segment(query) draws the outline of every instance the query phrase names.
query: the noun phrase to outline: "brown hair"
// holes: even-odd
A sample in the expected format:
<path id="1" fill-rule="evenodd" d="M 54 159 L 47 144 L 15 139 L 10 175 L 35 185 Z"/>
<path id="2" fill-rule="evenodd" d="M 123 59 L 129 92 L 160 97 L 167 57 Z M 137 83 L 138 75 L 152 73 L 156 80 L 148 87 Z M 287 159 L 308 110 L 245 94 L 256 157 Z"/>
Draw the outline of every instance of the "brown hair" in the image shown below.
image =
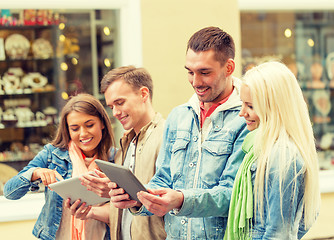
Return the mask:
<path id="1" fill-rule="evenodd" d="M 59 126 L 55 137 L 51 143 L 53 146 L 63 149 L 68 149 L 68 145 L 71 139 L 68 127 L 67 118 L 68 114 L 74 111 L 87 114 L 93 116 L 98 117 L 101 121 L 104 127 L 102 130 L 102 139 L 98 146 L 98 159 L 108 160 L 110 152 L 110 148 L 115 146 L 114 136 L 112 128 L 110 119 L 105 109 L 98 99 L 93 96 L 89 94 L 82 93 L 72 97 L 66 104 L 61 111 L 60 120 Z"/>
<path id="2" fill-rule="evenodd" d="M 101 82 L 101 85 L 100 90 L 102 94 L 104 94 L 109 86 L 115 81 L 119 79 L 122 79 L 127 83 L 133 87 L 133 89 L 139 90 L 142 87 L 147 87 L 149 91 L 150 95 L 150 99 L 152 100 L 153 94 L 153 82 L 151 77 L 149 73 L 143 68 L 137 68 L 133 66 L 125 66 L 113 69 L 106 74 L 103 78 Z"/>
<path id="3" fill-rule="evenodd" d="M 207 27 L 200 30 L 193 34 L 191 38 L 189 39 L 187 47 L 187 51 L 190 49 L 196 52 L 203 51 L 207 51 L 213 49 L 215 53 L 216 60 L 220 62 L 222 65 L 226 63 L 226 61 L 230 58 L 234 59 L 235 55 L 235 45 L 232 37 L 226 32 L 217 27 Z"/>

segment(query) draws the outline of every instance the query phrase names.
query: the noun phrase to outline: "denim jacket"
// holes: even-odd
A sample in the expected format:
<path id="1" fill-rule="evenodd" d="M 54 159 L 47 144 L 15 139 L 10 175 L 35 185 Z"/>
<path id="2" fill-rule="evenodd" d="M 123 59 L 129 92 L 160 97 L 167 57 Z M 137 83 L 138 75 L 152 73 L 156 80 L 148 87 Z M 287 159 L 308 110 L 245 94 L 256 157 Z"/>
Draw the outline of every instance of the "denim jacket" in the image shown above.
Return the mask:
<path id="1" fill-rule="evenodd" d="M 253 239 L 275 239 L 279 240 L 284 239 L 301 239 L 309 229 L 305 229 L 304 221 L 303 200 L 305 188 L 304 181 L 304 175 L 305 171 L 304 166 L 304 162 L 300 153 L 294 143 L 290 142 L 290 145 L 285 154 L 287 158 L 296 157 L 296 163 L 291 165 L 287 170 L 285 178 L 282 184 L 282 205 L 281 203 L 279 186 L 278 163 L 280 160 L 280 154 L 282 154 L 282 150 L 275 144 L 272 152 L 270 156 L 270 166 L 269 179 L 265 183 L 265 196 L 263 200 L 263 221 L 261 221 L 259 210 L 254 213 L 252 235 Z M 257 163 L 255 162 L 251 168 L 253 185 L 254 183 Z M 296 178 L 296 184 L 293 183 L 294 178 Z"/>
<path id="2" fill-rule="evenodd" d="M 72 164 L 67 150 L 62 150 L 51 145 L 52 144 L 47 144 L 34 158 L 27 166 L 5 184 L 4 189 L 4 195 L 7 199 L 16 200 L 22 198 L 28 191 L 38 191 L 40 181 L 31 182 L 31 178 L 33 173 L 36 168 L 47 168 L 56 170 L 65 180 L 72 177 Z M 47 240 L 56 239 L 56 233 L 59 227 L 62 215 L 63 199 L 55 192 L 50 190 L 46 187 L 44 192 L 45 198 L 45 203 L 38 218 L 33 230 L 33 235 L 40 239 Z M 109 236 L 109 228 L 106 224 L 107 231 Z"/>
<path id="3" fill-rule="evenodd" d="M 157 161 L 157 170 L 147 187 L 152 188 L 164 187 L 182 191 L 184 195 L 184 201 L 181 209 L 165 214 L 165 228 L 167 235 L 167 239 L 222 239 L 225 231 L 231 194 L 236 173 L 244 156 L 241 146 L 245 136 L 248 132 L 244 119 L 238 116 L 241 104 L 239 96 L 239 79 L 234 79 L 234 92 L 226 102 L 218 107 L 204 122 L 201 129 L 200 124 L 200 115 L 199 100 L 195 94 L 189 102 L 173 109 L 166 120 L 162 146 Z M 136 214 L 140 215 L 151 214 L 143 206 Z"/>

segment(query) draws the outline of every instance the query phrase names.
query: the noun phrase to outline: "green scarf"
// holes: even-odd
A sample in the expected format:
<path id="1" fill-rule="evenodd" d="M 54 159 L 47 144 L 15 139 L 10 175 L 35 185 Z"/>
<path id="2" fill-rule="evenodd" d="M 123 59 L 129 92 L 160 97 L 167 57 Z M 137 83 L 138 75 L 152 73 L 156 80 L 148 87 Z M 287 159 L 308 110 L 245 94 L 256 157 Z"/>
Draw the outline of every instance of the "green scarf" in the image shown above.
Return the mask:
<path id="1" fill-rule="evenodd" d="M 228 220 L 224 238 L 224 240 L 237 240 L 252 239 L 251 233 L 251 229 L 253 214 L 253 199 L 252 178 L 250 169 L 255 160 L 253 148 L 254 138 L 256 134 L 256 129 L 247 135 L 242 145 L 242 149 L 245 153 L 245 156 L 241 165 L 238 171 L 235 179 L 231 198 L 230 202 Z"/>

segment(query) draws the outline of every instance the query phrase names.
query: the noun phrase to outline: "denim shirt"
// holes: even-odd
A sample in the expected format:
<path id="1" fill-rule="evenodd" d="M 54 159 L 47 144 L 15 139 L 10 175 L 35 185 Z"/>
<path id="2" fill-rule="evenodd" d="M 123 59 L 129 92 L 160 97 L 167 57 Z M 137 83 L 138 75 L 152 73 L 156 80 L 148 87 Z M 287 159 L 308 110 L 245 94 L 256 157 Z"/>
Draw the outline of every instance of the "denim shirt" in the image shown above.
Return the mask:
<path id="1" fill-rule="evenodd" d="M 271 168 L 270 166 L 269 179 L 265 183 L 265 196 L 263 200 L 264 211 L 263 212 L 263 221 L 261 222 L 259 210 L 254 213 L 252 235 L 253 239 L 275 239 L 279 240 L 284 239 L 301 239 L 309 229 L 305 229 L 304 221 L 303 200 L 305 188 L 304 181 L 304 162 L 300 153 L 294 143 L 290 142 L 290 145 L 286 152 L 286 158 L 296 157 L 296 164 L 290 165 L 286 172 L 286 176 L 282 184 L 282 205 L 281 202 L 279 186 L 278 163 L 282 150 L 275 144 L 272 152 L 270 156 Z M 254 183 L 257 163 L 255 162 L 251 168 L 253 185 L 254 187 Z M 297 174 L 296 184 L 293 183 L 294 177 L 295 179 Z"/>
<path id="2" fill-rule="evenodd" d="M 40 188 L 38 185 L 40 181 L 31 182 L 31 178 L 34 171 L 38 168 L 47 168 L 55 170 L 65 179 L 71 178 L 72 174 L 72 164 L 67 150 L 62 150 L 51 145 L 52 144 L 47 144 L 34 158 L 28 165 L 15 176 L 8 181 L 7 182 L 4 187 L 4 195 L 7 199 L 14 200 L 20 199 L 22 197 L 29 191 L 36 191 Z M 59 227 L 62 215 L 63 199 L 55 192 L 46 187 L 44 192 L 45 198 L 45 203 L 35 224 L 33 231 L 33 235 L 40 239 L 47 240 L 56 239 L 56 233 Z M 109 229 L 106 224 L 107 231 L 109 236 Z"/>
<path id="3" fill-rule="evenodd" d="M 157 161 L 157 170 L 147 187 L 152 188 L 170 188 L 182 191 L 184 198 L 183 206 L 177 211 L 172 211 L 165 215 L 165 228 L 167 235 L 167 239 L 222 239 L 225 231 L 231 194 L 236 173 L 244 156 L 241 146 L 245 136 L 248 132 L 244 119 L 238 116 L 240 109 L 240 100 L 236 88 L 228 101 L 216 109 L 208 119 L 211 126 L 207 129 L 201 129 L 199 119 L 199 102 L 196 95 L 188 103 L 175 108 L 170 114 L 166 120 L 162 146 Z M 135 214 L 139 215 L 150 214 L 144 206 Z M 204 121 L 203 128 L 208 124 Z M 198 105 L 193 105 L 195 100 Z"/>

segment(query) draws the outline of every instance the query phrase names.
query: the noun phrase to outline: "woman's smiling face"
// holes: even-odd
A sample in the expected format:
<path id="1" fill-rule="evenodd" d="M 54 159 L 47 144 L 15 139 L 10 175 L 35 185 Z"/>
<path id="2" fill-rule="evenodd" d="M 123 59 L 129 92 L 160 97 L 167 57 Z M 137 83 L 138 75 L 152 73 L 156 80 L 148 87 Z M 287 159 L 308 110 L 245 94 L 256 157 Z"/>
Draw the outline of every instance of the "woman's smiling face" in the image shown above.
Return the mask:
<path id="1" fill-rule="evenodd" d="M 242 84 L 240 93 L 240 97 L 242 102 L 242 107 L 240 111 L 239 116 L 244 117 L 246 121 L 247 127 L 247 129 L 251 131 L 255 129 L 259 126 L 260 121 L 258 116 L 254 110 L 253 108 L 253 104 L 250 90 L 248 86 L 244 84 Z"/>
<path id="2" fill-rule="evenodd" d="M 101 121 L 98 117 L 79 112 L 73 111 L 67 115 L 67 122 L 70 135 L 71 139 L 82 151 L 86 157 L 93 157 L 96 152 L 99 144 L 102 138 L 102 131 L 104 127 Z"/>

